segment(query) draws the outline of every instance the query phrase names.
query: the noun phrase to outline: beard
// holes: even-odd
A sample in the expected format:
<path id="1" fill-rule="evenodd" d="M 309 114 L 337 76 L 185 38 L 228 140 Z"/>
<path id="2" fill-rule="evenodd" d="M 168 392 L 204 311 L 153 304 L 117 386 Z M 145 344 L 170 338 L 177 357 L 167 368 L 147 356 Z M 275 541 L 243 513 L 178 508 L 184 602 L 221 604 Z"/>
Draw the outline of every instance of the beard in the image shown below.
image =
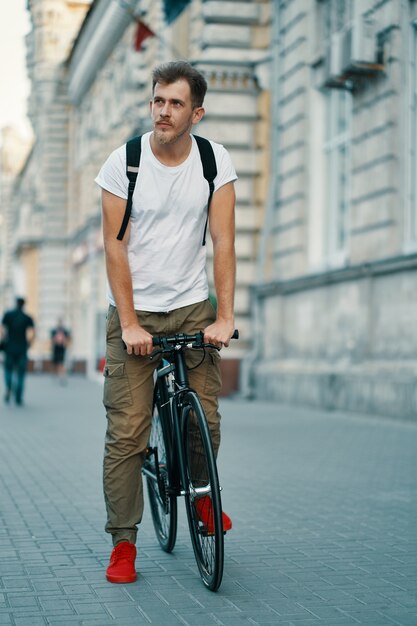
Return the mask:
<path id="1" fill-rule="evenodd" d="M 185 134 L 191 130 L 192 124 L 186 127 L 179 130 L 175 129 L 173 126 L 165 128 L 166 129 L 158 128 L 155 124 L 153 132 L 155 139 L 160 145 L 170 145 L 175 143 Z"/>

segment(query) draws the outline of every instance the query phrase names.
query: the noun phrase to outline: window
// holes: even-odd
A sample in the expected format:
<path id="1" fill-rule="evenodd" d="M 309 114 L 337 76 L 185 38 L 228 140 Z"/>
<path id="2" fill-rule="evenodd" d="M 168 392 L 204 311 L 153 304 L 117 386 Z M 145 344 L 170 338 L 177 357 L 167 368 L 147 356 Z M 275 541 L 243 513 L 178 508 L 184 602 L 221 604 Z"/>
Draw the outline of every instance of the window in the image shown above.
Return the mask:
<path id="1" fill-rule="evenodd" d="M 329 90 L 326 95 L 325 120 L 325 142 L 324 146 L 325 158 L 326 213 L 324 242 L 325 246 L 325 256 L 328 264 L 333 265 L 342 264 L 346 258 L 348 238 L 349 209 L 350 197 L 349 189 L 350 175 L 350 138 L 351 116 L 351 93 L 343 90 Z"/>
<path id="2" fill-rule="evenodd" d="M 344 264 L 347 260 L 350 204 L 351 137 L 352 95 L 348 90 L 322 88 L 313 90 L 310 94 L 310 160 L 309 255 L 309 264 L 311 271 L 321 271 L 327 267 L 336 267 Z M 346 28 L 351 23 L 356 4 L 350 0 L 321 0 L 316 3 L 318 29 L 323 40 L 328 43 L 333 34 Z M 323 66 L 317 66 L 318 78 Z M 314 83 L 320 85 L 320 77 Z"/>

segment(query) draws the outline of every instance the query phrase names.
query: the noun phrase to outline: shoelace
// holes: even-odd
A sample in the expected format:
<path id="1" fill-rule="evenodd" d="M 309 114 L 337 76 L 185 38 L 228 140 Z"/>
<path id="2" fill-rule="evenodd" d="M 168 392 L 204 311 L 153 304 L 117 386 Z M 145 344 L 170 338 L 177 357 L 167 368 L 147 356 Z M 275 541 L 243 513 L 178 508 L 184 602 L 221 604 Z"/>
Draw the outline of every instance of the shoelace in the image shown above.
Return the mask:
<path id="1" fill-rule="evenodd" d="M 122 559 L 131 559 L 134 553 L 133 548 L 128 544 L 122 543 L 115 547 L 113 551 L 111 561 L 116 562 Z"/>

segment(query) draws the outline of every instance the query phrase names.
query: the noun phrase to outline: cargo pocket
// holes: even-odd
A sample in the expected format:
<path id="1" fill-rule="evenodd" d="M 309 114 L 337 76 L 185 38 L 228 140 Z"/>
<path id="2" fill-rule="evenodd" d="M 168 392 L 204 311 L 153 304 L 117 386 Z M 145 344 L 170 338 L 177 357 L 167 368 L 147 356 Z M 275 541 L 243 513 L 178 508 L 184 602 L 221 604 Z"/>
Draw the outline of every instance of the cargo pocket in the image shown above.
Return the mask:
<path id="1" fill-rule="evenodd" d="M 117 409 L 133 405 L 132 396 L 128 379 L 125 368 L 125 363 L 108 363 L 105 367 L 103 373 L 105 379 L 104 384 L 103 399 L 103 403 L 106 408 L 110 408 Z"/>
<path id="2" fill-rule="evenodd" d="M 208 353 L 207 370 L 206 380 L 204 392 L 209 396 L 219 396 L 221 391 L 222 386 L 220 370 L 220 364 L 221 358 L 219 352 L 216 350 L 212 350 Z"/>

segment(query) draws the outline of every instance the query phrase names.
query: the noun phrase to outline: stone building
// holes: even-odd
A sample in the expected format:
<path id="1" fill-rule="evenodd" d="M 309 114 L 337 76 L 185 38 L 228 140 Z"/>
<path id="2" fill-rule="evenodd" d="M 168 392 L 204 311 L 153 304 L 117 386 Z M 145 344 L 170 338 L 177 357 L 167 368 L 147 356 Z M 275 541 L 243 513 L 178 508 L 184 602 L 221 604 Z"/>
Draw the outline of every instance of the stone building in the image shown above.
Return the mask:
<path id="1" fill-rule="evenodd" d="M 273 56 L 276 60 L 272 82 L 274 108 L 271 127 L 276 126 L 270 196 L 265 217 L 257 285 L 252 292 L 257 331 L 250 358 L 246 362 L 246 389 L 260 396 L 321 407 L 373 412 L 405 417 L 416 417 L 417 335 L 414 320 L 417 289 L 416 170 L 416 99 L 417 3 L 391 0 L 342 1 L 275 1 Z"/>
<path id="2" fill-rule="evenodd" d="M 236 303 L 237 323 L 244 339 L 226 352 L 225 366 L 231 385 L 236 387 L 240 360 L 250 342 L 249 286 L 254 281 L 257 240 L 265 202 L 268 142 L 268 95 L 262 84 L 267 78 L 271 5 L 267 0 L 230 2 L 191 0 L 99 0 L 80 2 L 65 0 L 32 0 L 28 3 L 33 29 L 27 38 L 29 73 L 32 83 L 29 111 L 35 137 L 33 149 L 19 178 L 14 210 L 25 228 L 14 234 L 15 257 L 26 269 L 26 284 L 32 284 L 38 321 L 38 340 L 32 355 L 39 361 L 47 360 L 49 331 L 58 316 L 64 316 L 73 333 L 72 359 L 93 373 L 104 351 L 104 330 L 106 309 L 104 260 L 100 223 L 100 193 L 93 181 L 101 165 L 111 151 L 132 136 L 150 129 L 149 109 L 151 69 L 155 64 L 175 58 L 188 58 L 207 75 L 210 90 L 206 100 L 207 114 L 197 131 L 223 144 L 229 149 L 239 175 L 237 217 L 238 282 Z M 143 23 L 155 35 L 140 42 Z"/>
<path id="3" fill-rule="evenodd" d="M 35 133 L 35 145 L 19 179 L 16 210 L 28 234 L 17 237 L 15 248 L 18 258 L 32 254 L 25 266 L 38 274 L 37 305 L 43 338 L 58 314 L 65 312 L 74 334 L 73 357 L 93 372 L 104 349 L 105 289 L 103 252 L 100 228 L 100 194 L 92 180 L 109 153 L 133 135 L 149 129 L 150 72 L 154 64 L 174 58 L 189 58 L 208 77 L 207 113 L 197 132 L 226 145 L 237 168 L 237 251 L 238 255 L 237 324 L 244 339 L 225 352 L 226 362 L 234 376 L 241 361 L 241 388 L 244 394 L 323 407 L 412 416 L 416 413 L 417 336 L 412 323 L 417 280 L 416 149 L 416 105 L 417 5 L 413 0 L 99 0 L 88 2 L 30 0 L 33 30 L 28 37 L 30 71 L 32 80 L 31 117 Z M 143 39 L 144 23 L 153 35 Z"/>
<path id="4" fill-rule="evenodd" d="M 69 317 L 69 273 L 67 239 L 68 189 L 68 125 L 69 105 L 66 73 L 64 64 L 89 4 L 88 0 L 29 0 L 28 5 L 32 26 L 30 33 L 26 36 L 28 74 L 31 81 L 31 90 L 28 106 L 28 114 L 33 130 L 34 142 L 23 168 L 14 183 L 13 193 L 9 201 L 8 239 L 12 250 L 14 264 L 19 270 L 18 283 L 14 285 L 14 291 L 27 298 L 30 311 L 35 317 L 37 332 L 35 344 L 30 354 L 40 366 L 49 356 L 49 333 L 59 317 Z"/>
<path id="5" fill-rule="evenodd" d="M 69 94 L 72 105 L 70 120 L 71 129 L 70 162 L 71 179 L 69 191 L 68 236 L 72 281 L 71 297 L 74 340 L 73 351 L 88 362 L 88 370 L 93 371 L 104 350 L 104 330 L 106 307 L 103 252 L 100 228 L 100 190 L 91 183 L 110 152 L 135 134 L 140 134 L 150 129 L 151 69 L 155 64 L 177 58 L 188 58 L 208 76 L 209 88 L 205 103 L 207 113 L 197 132 L 223 144 L 230 152 L 239 175 L 237 186 L 237 252 L 238 256 L 237 323 L 244 340 L 226 351 L 224 362 L 226 377 L 232 387 L 237 385 L 238 364 L 248 344 L 249 330 L 249 286 L 254 280 L 256 240 L 263 214 L 263 150 L 267 149 L 266 127 L 268 111 L 257 75 L 268 53 L 270 7 L 268 2 L 186 2 L 133 0 L 120 3 L 95 0 L 75 41 L 68 63 Z M 138 45 L 137 40 L 144 23 L 155 34 Z"/>

